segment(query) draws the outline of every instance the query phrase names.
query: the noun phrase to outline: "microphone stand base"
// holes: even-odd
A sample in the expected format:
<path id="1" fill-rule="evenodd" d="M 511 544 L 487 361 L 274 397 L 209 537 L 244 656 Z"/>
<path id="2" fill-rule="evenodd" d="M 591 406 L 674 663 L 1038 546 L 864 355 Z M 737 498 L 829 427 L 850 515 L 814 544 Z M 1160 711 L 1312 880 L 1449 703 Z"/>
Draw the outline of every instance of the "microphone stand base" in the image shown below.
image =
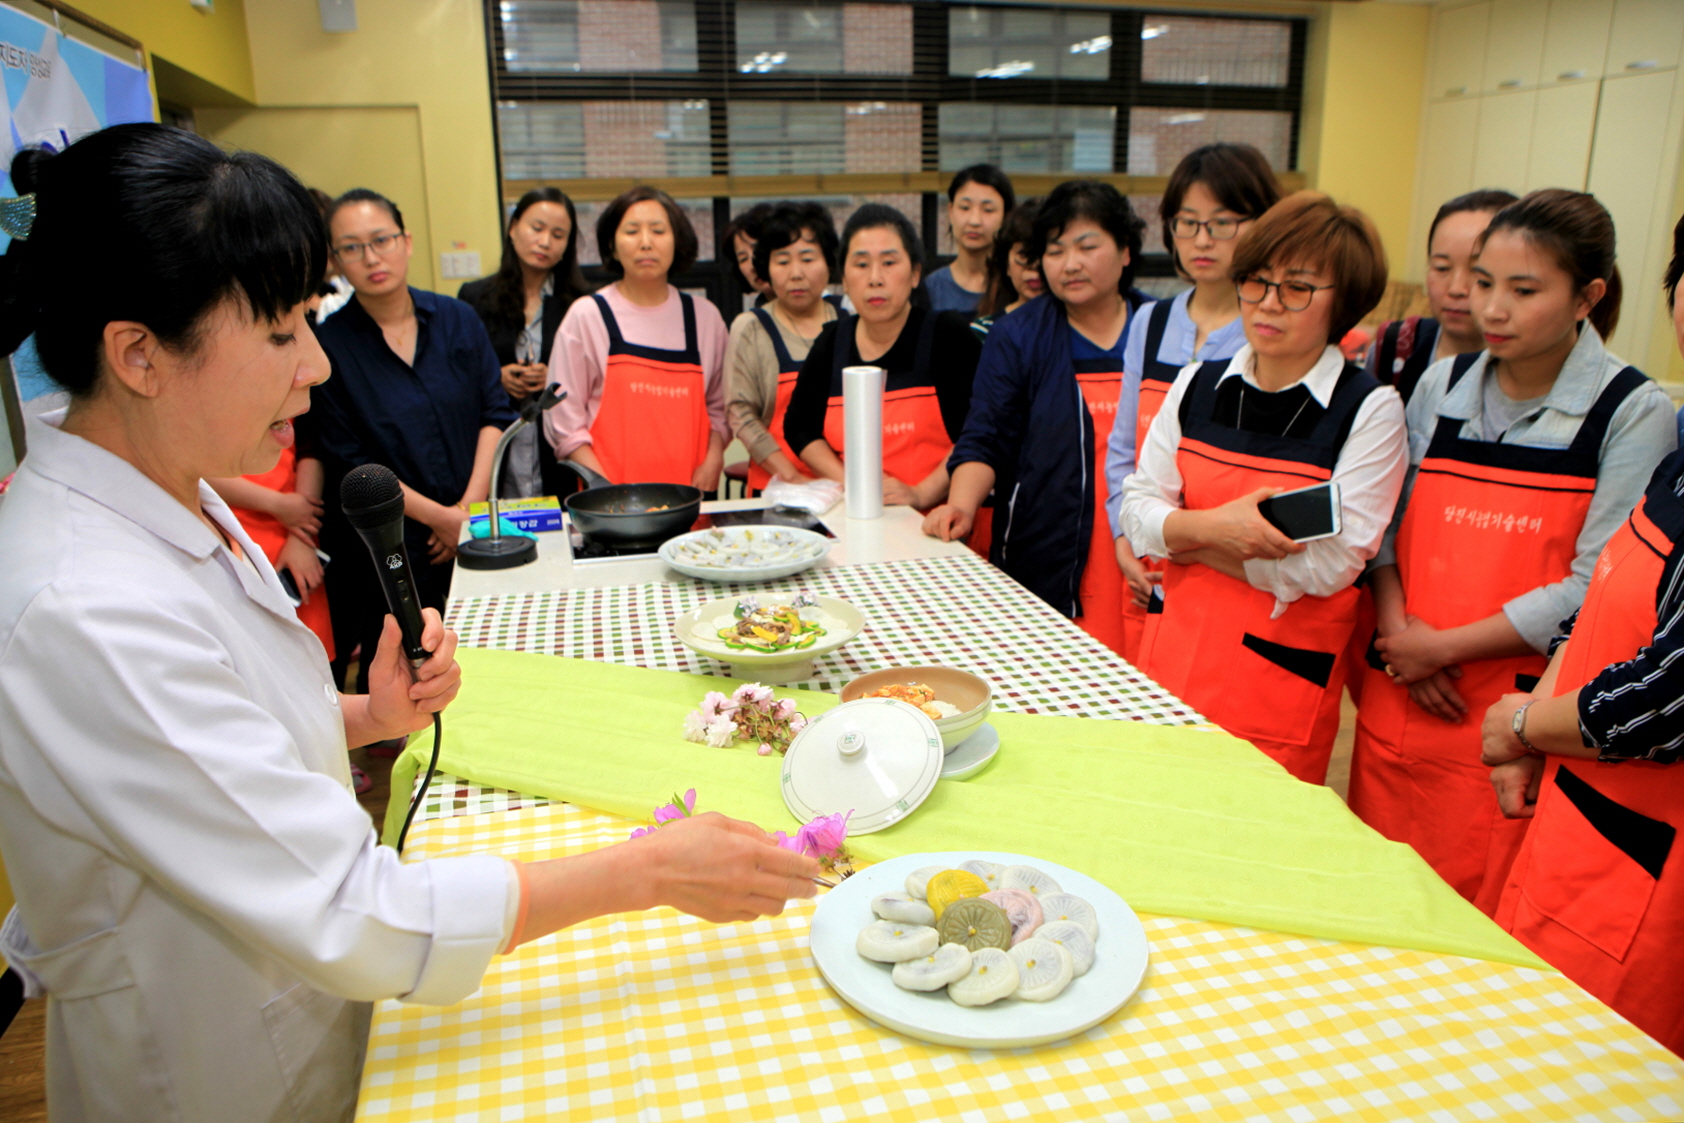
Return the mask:
<path id="1" fill-rule="evenodd" d="M 519 536 L 473 539 L 458 543 L 456 564 L 472 570 L 492 570 L 512 568 L 531 563 L 537 559 L 537 543 L 532 539 Z"/>

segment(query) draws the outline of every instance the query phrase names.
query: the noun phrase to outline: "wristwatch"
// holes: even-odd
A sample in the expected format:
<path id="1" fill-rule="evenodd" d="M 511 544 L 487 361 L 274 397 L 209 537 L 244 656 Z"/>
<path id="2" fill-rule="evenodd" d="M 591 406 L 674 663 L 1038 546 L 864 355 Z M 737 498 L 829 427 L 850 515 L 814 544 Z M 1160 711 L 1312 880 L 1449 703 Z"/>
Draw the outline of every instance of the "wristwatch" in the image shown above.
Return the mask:
<path id="1" fill-rule="evenodd" d="M 1514 712 L 1511 722 L 1511 728 L 1516 737 L 1527 751 L 1531 753 L 1537 753 L 1541 752 L 1527 739 L 1525 732 L 1526 711 L 1539 700 L 1533 699 L 1526 702 Z"/>

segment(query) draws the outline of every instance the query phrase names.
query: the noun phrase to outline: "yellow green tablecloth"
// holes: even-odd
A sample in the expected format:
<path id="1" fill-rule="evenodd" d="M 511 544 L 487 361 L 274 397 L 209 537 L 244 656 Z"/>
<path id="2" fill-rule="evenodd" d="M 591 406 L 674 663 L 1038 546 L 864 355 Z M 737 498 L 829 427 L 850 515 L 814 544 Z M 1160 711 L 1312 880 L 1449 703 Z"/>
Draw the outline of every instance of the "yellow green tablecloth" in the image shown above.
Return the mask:
<path id="1" fill-rule="evenodd" d="M 1309 939 L 1180 918 L 1142 915 L 1152 957 L 1142 987 L 1115 1017 L 1072 1039 L 1031 1050 L 976 1050 L 930 1045 L 883 1030 L 834 996 L 814 966 L 806 941 L 815 903 L 801 900 L 776 919 L 716 926 L 666 909 L 602 917 L 534 942 L 494 961 L 479 992 L 448 1009 L 381 1001 L 375 1011 L 358 1110 L 359 1123 L 535 1120 L 742 1123 L 962 1120 L 966 1123 L 1096 1120 L 1289 1123 L 1666 1120 L 1684 1118 L 1684 1064 L 1558 973 L 1396 948 Z M 410 836 L 413 857 L 493 852 L 529 861 L 580 853 L 623 839 L 634 824 L 572 805 L 425 821 Z"/>
<path id="2" fill-rule="evenodd" d="M 1138 911 L 1338 940 L 1548 968 L 1447 887 L 1410 848 L 1386 841 L 1358 821 L 1331 790 L 1297 781 L 1249 745 L 1220 732 L 1123 722 L 996 713 L 991 717 L 1004 746 L 991 767 L 967 782 L 943 781 L 916 814 L 889 829 L 849 840 L 852 851 L 865 862 L 926 850 L 991 849 L 1031 854 L 1084 871 L 1114 889 Z M 721 750 L 684 741 L 681 721 L 709 689 L 732 690 L 731 680 L 502 651 L 461 649 L 465 686 L 446 716 L 439 768 L 456 776 L 641 820 L 675 791 L 697 788 L 698 806 L 787 831 L 797 826 L 780 799 L 778 757 L 761 758 L 748 743 Z M 417 735 L 393 772 L 392 791 L 406 792 L 431 749 L 431 734 Z M 833 695 L 782 690 L 811 715 L 837 704 Z M 387 820 L 387 840 L 394 839 L 405 805 L 394 799 Z"/>

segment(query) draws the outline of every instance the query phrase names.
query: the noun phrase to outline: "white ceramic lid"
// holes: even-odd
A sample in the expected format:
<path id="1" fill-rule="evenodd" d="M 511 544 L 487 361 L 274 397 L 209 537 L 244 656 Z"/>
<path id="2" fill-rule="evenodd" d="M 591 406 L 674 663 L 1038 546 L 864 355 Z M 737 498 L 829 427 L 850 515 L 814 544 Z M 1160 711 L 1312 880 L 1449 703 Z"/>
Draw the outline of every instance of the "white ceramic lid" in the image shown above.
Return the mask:
<path id="1" fill-rule="evenodd" d="M 881 830 L 913 813 L 938 783 L 944 754 L 940 736 L 932 720 L 914 706 L 893 699 L 871 698 L 844 703 L 816 717 L 796 736 L 784 759 L 781 786 L 786 807 L 804 824 L 821 815 L 850 811 L 848 835 L 859 835 Z"/>

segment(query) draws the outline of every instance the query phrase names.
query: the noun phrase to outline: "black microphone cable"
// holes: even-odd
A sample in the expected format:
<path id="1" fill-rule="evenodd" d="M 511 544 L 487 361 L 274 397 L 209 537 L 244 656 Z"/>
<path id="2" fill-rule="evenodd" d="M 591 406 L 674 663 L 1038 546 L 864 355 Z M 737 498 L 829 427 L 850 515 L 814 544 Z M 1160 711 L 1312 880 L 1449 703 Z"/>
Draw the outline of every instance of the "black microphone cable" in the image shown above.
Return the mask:
<path id="1" fill-rule="evenodd" d="M 431 757 L 421 783 L 411 801 L 396 843 L 396 853 L 402 854 L 409 830 L 417 810 L 424 800 L 439 759 L 442 734 L 442 721 L 439 713 L 432 714 L 433 738 Z"/>

